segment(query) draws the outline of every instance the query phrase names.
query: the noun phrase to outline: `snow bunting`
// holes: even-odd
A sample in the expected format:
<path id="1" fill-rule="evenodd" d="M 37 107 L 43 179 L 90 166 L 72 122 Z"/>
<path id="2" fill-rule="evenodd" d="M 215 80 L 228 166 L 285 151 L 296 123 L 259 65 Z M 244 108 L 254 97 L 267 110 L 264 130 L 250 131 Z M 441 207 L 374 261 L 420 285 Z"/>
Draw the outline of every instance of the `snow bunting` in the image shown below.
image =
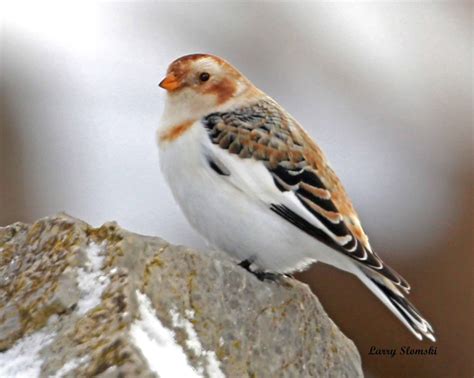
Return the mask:
<path id="1" fill-rule="evenodd" d="M 320 149 L 295 119 L 274 100 L 258 89 L 236 69 L 221 58 L 205 54 L 195 54 L 182 57 L 172 62 L 160 86 L 167 91 L 165 109 L 157 135 L 160 152 L 161 169 L 179 205 L 192 226 L 212 245 L 238 259 L 249 270 L 251 265 L 258 271 L 284 274 L 303 270 L 313 263 L 320 261 L 356 275 L 410 330 L 418 338 L 426 337 L 435 341 L 432 327 L 403 295 L 410 291 L 410 285 L 396 272 L 384 263 L 371 248 L 357 215 L 343 187 Z"/>

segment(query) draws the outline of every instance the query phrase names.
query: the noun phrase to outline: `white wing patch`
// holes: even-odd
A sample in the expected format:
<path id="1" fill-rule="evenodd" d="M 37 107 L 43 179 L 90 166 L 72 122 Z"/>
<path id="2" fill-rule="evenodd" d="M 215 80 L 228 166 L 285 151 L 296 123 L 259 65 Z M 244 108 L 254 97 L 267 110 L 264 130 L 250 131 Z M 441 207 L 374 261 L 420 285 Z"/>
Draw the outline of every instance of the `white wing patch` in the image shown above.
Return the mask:
<path id="1" fill-rule="evenodd" d="M 225 166 L 230 175 L 221 178 L 229 183 L 252 199 L 268 208 L 273 204 L 280 204 L 285 206 L 311 224 L 324 232 L 336 243 L 341 246 L 345 245 L 352 240 L 352 235 L 340 236 L 335 235 L 304 207 L 293 191 L 281 192 L 276 186 L 272 175 L 265 166 L 263 162 L 252 159 L 242 159 L 235 155 L 229 154 L 228 152 L 209 142 L 204 145 L 205 153 L 213 156 Z"/>

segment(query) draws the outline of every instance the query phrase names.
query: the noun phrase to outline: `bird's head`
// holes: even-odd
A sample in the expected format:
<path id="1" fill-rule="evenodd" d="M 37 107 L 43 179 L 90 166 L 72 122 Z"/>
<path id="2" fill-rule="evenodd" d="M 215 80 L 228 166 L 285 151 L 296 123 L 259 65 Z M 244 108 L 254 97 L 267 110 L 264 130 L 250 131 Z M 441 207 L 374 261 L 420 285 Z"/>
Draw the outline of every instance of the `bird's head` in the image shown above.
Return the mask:
<path id="1" fill-rule="evenodd" d="M 168 68 L 166 76 L 158 85 L 167 91 L 169 104 L 181 112 L 197 114 L 207 114 L 216 110 L 233 99 L 237 99 L 247 93 L 254 88 L 250 81 L 243 76 L 237 69 L 222 59 L 216 56 L 205 54 L 193 54 L 184 56 L 172 62 Z"/>

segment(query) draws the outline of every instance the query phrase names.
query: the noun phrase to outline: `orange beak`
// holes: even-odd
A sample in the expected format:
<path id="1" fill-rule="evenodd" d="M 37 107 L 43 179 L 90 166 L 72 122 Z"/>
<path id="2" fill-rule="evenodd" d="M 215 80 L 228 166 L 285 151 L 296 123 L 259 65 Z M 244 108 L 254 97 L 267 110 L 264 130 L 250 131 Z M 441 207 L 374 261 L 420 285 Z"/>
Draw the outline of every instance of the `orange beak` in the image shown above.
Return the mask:
<path id="1" fill-rule="evenodd" d="M 171 72 L 167 74 L 167 75 L 159 84 L 160 87 L 168 91 L 173 91 L 181 87 L 181 83 L 174 74 L 174 73 Z"/>

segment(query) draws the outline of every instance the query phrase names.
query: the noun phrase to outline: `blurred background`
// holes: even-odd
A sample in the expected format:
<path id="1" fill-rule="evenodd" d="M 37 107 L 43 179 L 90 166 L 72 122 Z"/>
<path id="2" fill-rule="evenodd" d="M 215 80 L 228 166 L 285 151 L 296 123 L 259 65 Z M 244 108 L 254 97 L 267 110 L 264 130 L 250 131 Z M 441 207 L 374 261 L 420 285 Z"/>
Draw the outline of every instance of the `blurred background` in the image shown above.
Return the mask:
<path id="1" fill-rule="evenodd" d="M 157 86 L 171 60 L 187 53 L 206 52 L 225 57 L 294 115 L 322 147 L 352 198 L 375 250 L 408 279 L 413 288 L 410 298 L 433 324 L 438 336 L 437 356 L 398 356 L 394 358 L 368 355 L 371 345 L 383 348 L 428 347 L 431 343 L 419 342 L 355 279 L 321 264 L 297 276 L 310 285 L 336 323 L 357 344 L 368 377 L 473 377 L 473 365 L 473 187 L 472 162 L 473 125 L 473 3 L 441 2 L 318 3 L 220 2 L 161 3 L 157 2 L 2 2 L 1 6 L 0 100 L 0 227 L 16 221 L 28 222 L 63 210 L 96 226 L 110 219 L 135 232 L 160 236 L 177 243 L 204 249 L 206 245 L 184 220 L 160 174 L 154 136 L 163 107 L 164 92 Z"/>

